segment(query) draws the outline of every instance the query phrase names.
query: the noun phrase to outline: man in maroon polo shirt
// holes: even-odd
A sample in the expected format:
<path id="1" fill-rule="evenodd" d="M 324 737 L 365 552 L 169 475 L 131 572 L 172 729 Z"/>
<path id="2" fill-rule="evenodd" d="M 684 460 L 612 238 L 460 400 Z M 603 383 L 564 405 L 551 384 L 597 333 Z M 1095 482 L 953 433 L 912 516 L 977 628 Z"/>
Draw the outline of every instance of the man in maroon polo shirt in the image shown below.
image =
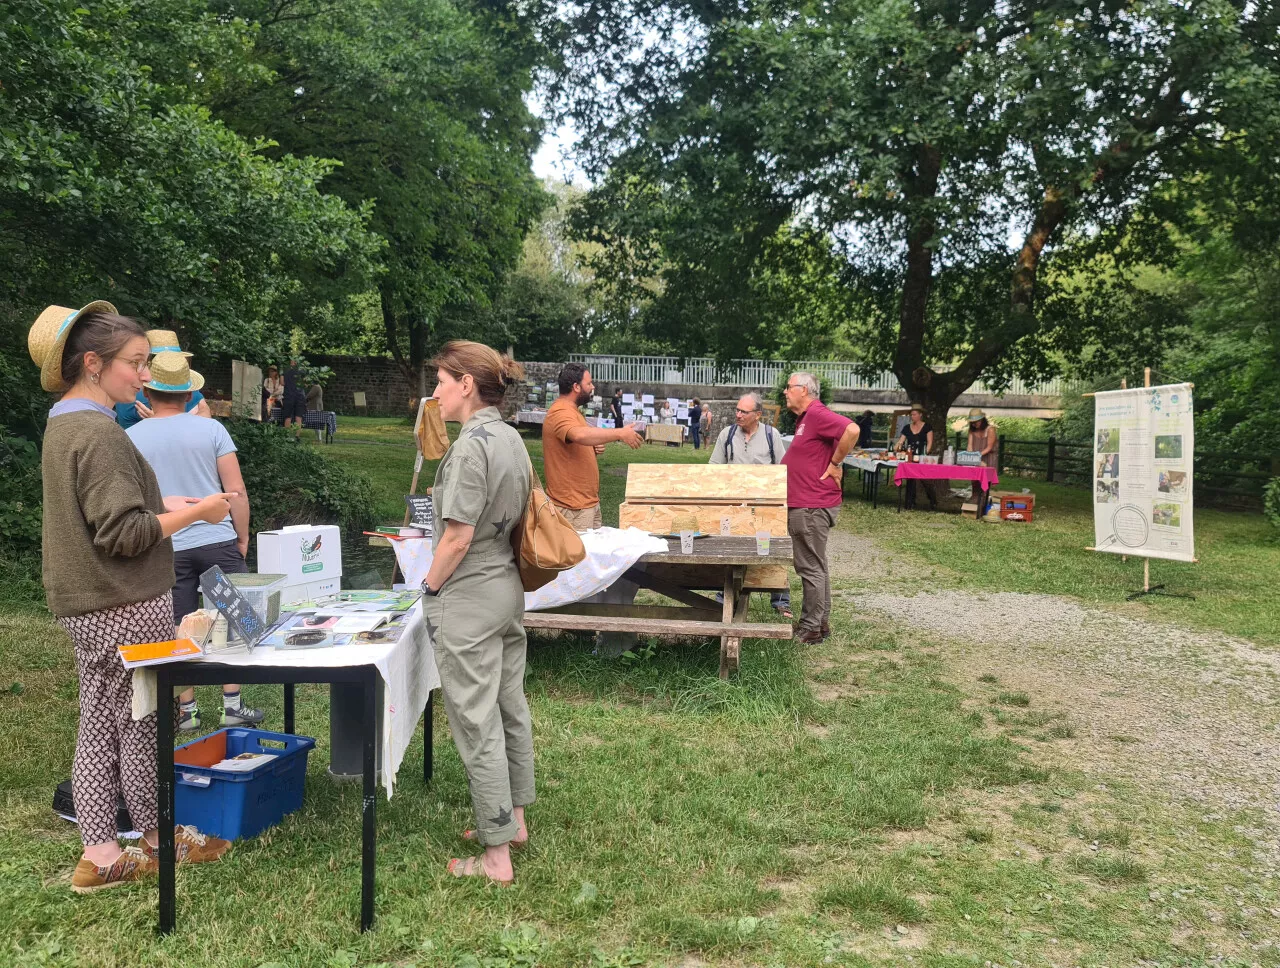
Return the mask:
<path id="1" fill-rule="evenodd" d="M 857 424 L 833 412 L 820 401 L 817 381 L 811 373 L 798 372 L 791 375 L 785 390 L 786 405 L 798 418 L 794 438 L 781 462 L 787 469 L 788 511 L 788 531 L 793 541 L 794 566 L 802 582 L 803 602 L 797 630 L 797 639 L 806 644 L 820 643 L 830 635 L 831 592 L 827 556 L 827 542 L 830 529 L 835 525 L 842 502 L 842 461 L 857 442 L 860 431 Z"/>

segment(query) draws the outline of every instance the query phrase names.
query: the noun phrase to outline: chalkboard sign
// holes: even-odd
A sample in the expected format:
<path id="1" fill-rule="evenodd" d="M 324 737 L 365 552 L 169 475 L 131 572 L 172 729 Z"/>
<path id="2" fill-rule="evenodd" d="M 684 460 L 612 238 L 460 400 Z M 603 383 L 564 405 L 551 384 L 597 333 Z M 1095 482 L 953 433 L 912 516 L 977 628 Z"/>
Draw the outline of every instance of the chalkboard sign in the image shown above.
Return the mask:
<path id="1" fill-rule="evenodd" d="M 409 510 L 409 526 L 423 528 L 428 535 L 432 535 L 434 522 L 432 500 L 431 495 L 406 495 L 405 500 Z"/>
<path id="2" fill-rule="evenodd" d="M 247 643 L 250 652 L 266 634 L 267 626 L 264 620 L 253 608 L 245 597 L 231 582 L 219 566 L 215 566 L 200 575 L 200 587 L 205 596 L 227 620 L 231 628 L 240 639 Z"/>

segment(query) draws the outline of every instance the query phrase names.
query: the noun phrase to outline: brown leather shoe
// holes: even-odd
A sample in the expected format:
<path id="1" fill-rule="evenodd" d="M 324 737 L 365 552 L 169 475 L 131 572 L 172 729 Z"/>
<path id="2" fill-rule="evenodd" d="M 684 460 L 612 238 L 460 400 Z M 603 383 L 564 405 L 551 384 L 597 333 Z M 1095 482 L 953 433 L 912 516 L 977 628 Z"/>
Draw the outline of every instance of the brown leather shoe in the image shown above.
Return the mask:
<path id="1" fill-rule="evenodd" d="M 193 826 L 178 824 L 175 828 L 175 856 L 178 863 L 196 863 L 213 862 L 221 859 L 231 845 L 230 841 L 210 835 L 202 834 Z M 158 847 L 154 848 L 143 838 L 143 851 L 157 863 L 159 856 Z"/>
<path id="2" fill-rule="evenodd" d="M 156 873 L 158 866 L 156 860 L 136 847 L 129 847 L 124 849 L 115 862 L 102 868 L 83 856 L 79 861 L 72 876 L 71 888 L 74 892 L 84 894 L 137 882 Z"/>
<path id="3" fill-rule="evenodd" d="M 816 633 L 808 632 L 796 636 L 797 640 L 804 644 L 813 645 L 822 643 L 828 637 L 820 632 Z"/>

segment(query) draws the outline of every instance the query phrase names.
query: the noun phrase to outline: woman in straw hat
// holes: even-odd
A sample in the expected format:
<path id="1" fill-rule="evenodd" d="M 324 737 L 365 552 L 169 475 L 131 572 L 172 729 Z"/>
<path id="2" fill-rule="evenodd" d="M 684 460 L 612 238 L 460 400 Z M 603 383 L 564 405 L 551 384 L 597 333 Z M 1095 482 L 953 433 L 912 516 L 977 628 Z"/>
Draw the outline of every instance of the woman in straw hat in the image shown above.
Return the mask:
<path id="1" fill-rule="evenodd" d="M 199 501 L 189 498 L 163 499 L 153 472 L 115 420 L 114 404 L 132 401 L 149 376 L 147 335 L 135 320 L 118 315 L 111 303 L 96 301 L 78 310 L 53 305 L 42 312 L 28 334 L 30 356 L 40 369 L 42 388 L 62 395 L 50 412 L 43 447 L 43 580 L 50 610 L 72 638 L 79 682 L 80 719 L 73 766 L 73 796 L 85 851 L 72 876 L 72 889 L 81 894 L 134 881 L 156 870 L 157 839 L 156 712 L 136 721 L 131 717 L 132 677 L 115 652 L 119 643 L 165 641 L 175 636 L 170 591 L 175 580 L 170 534 L 197 521 L 216 522 L 228 515 L 230 494 L 216 494 Z M 177 841 L 179 860 L 217 860 L 229 844 L 181 827 Z M 143 847 L 120 849 L 116 826 L 117 797 L 122 793 L 135 827 L 144 831 Z"/>
<path id="2" fill-rule="evenodd" d="M 984 412 L 979 408 L 972 408 L 968 415 L 969 429 L 967 450 L 981 453 L 982 464 L 995 469 L 998 459 L 998 437 L 996 428 L 990 424 Z M 972 489 L 973 502 L 979 502 L 982 498 L 983 490 L 980 482 L 974 481 Z M 980 516 L 983 510 L 979 508 Z"/>

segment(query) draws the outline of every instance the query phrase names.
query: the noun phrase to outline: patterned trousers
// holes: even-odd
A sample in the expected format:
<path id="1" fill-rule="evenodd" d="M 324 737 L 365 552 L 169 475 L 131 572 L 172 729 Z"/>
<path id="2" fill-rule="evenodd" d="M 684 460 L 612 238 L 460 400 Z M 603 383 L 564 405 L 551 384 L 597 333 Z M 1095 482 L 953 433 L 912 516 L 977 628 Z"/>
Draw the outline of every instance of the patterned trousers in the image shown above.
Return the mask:
<path id="1" fill-rule="evenodd" d="M 149 831 L 157 826 L 156 712 L 136 722 L 132 718 L 132 672 L 124 668 L 116 651 L 118 644 L 171 640 L 174 636 L 172 594 L 168 592 L 151 600 L 57 619 L 73 640 L 79 683 L 80 718 L 73 768 L 73 795 L 83 843 L 88 846 L 117 840 L 117 800 L 122 792 L 136 830 Z"/>

